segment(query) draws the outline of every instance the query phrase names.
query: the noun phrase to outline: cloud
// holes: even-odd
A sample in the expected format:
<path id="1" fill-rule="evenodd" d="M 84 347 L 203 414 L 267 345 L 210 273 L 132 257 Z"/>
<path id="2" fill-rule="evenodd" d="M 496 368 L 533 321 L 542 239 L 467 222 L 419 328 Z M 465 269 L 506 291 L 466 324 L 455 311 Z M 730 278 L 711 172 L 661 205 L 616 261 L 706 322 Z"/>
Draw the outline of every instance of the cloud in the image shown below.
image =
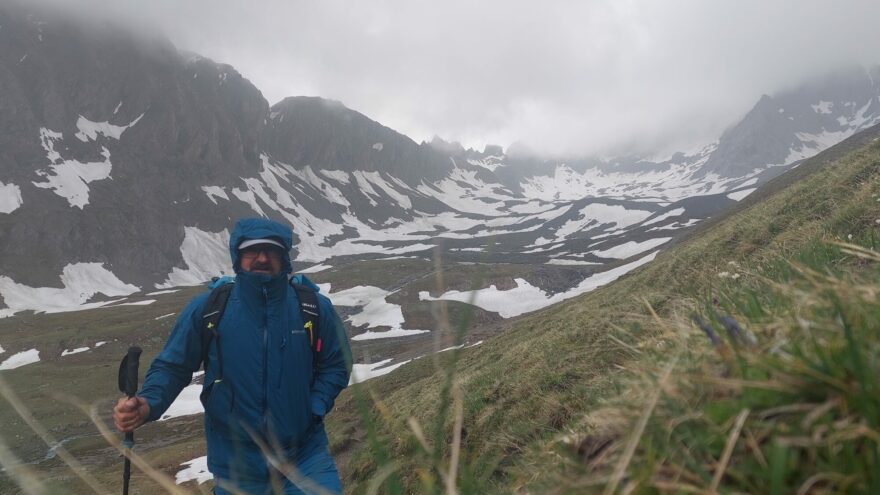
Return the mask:
<path id="1" fill-rule="evenodd" d="M 473 146 L 521 141 L 544 153 L 590 153 L 631 149 L 647 151 L 683 149 L 709 143 L 746 112 L 763 93 L 772 93 L 830 69 L 854 63 L 880 63 L 880 40 L 874 21 L 880 17 L 880 3 L 873 0 L 774 2 L 747 0 L 706 2 L 702 0 L 611 0 L 543 2 L 507 1 L 409 1 L 345 2 L 190 0 L 65 0 L 64 5 L 121 19 L 138 26 L 153 25 L 178 46 L 233 65 L 260 88 L 271 104 L 291 95 L 313 95 L 336 99 L 380 122 L 421 141 L 435 134 Z"/>

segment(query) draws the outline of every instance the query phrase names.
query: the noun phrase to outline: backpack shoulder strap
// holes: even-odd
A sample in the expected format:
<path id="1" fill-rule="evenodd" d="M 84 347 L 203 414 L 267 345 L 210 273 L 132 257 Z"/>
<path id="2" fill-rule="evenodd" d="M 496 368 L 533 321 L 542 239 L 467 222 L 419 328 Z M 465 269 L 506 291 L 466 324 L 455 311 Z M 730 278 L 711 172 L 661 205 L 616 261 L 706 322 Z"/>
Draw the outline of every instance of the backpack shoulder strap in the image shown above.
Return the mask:
<path id="1" fill-rule="evenodd" d="M 300 310 L 304 325 L 304 329 L 308 332 L 310 344 L 313 352 L 313 367 L 317 368 L 318 355 L 320 354 L 322 345 L 322 339 L 318 332 L 320 315 L 317 292 L 313 288 L 294 282 L 292 278 L 290 284 L 294 289 L 299 302 Z"/>
<path id="2" fill-rule="evenodd" d="M 219 372 L 216 382 L 223 380 L 223 367 L 222 352 L 220 344 L 220 336 L 218 332 L 218 326 L 226 307 L 231 290 L 235 284 L 231 283 L 224 283 L 212 289 L 204 308 L 201 319 L 202 325 L 201 331 L 202 343 L 202 355 L 203 369 L 207 370 L 208 363 L 209 347 L 212 339 L 217 339 L 217 353 Z"/>

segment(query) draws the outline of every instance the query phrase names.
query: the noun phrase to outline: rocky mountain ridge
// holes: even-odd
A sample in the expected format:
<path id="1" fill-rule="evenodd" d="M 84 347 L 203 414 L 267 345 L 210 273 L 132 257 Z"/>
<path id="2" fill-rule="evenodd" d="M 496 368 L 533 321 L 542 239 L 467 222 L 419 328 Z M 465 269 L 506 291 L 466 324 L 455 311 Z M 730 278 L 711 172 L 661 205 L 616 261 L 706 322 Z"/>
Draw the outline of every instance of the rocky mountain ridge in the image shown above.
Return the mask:
<path id="1" fill-rule="evenodd" d="M 578 265 L 597 273 L 645 256 L 691 226 L 741 199 L 765 180 L 797 164 L 798 160 L 880 120 L 880 94 L 871 69 L 794 93 L 764 98 L 745 118 L 714 143 L 693 155 L 677 154 L 660 164 L 639 159 L 547 161 L 507 155 L 496 145 L 479 152 L 437 140 L 420 144 L 336 102 L 310 97 L 290 97 L 270 107 L 257 88 L 231 67 L 176 50 L 168 41 L 142 39 L 112 28 L 96 29 L 58 18 L 41 18 L 22 9 L 0 7 L 0 97 L 0 259 L 0 296 L 8 314 L 30 308 L 48 294 L 74 305 L 99 297 L 127 294 L 134 290 L 192 284 L 229 269 L 226 251 L 227 228 L 236 217 L 262 215 L 290 222 L 299 238 L 294 252 L 302 267 L 335 259 L 374 258 L 430 254 L 438 243 L 451 260 Z"/>

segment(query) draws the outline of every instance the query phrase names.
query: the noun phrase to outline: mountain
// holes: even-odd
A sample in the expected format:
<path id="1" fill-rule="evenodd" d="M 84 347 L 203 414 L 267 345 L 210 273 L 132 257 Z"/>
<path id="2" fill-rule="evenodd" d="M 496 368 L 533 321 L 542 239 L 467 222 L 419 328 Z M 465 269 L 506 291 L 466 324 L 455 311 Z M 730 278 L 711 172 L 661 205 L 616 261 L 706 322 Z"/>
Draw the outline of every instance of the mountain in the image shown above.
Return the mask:
<path id="1" fill-rule="evenodd" d="M 230 270 L 227 251 L 228 229 L 235 218 L 260 215 L 291 223 L 298 239 L 293 253 L 299 270 L 320 262 L 323 267 L 358 260 L 431 255 L 437 245 L 449 261 L 569 266 L 583 279 L 635 262 L 671 242 L 690 227 L 736 203 L 764 181 L 797 164 L 798 160 L 880 120 L 874 69 L 848 72 L 763 100 L 737 125 L 696 154 L 679 153 L 662 162 L 636 158 L 545 160 L 491 146 L 480 152 L 438 139 L 421 144 L 337 102 L 311 97 L 290 97 L 270 107 L 258 89 L 232 67 L 178 50 L 168 42 L 105 25 L 89 25 L 21 7 L 0 6 L 0 127 L 0 315 L 44 307 L 49 297 L 54 311 L 145 290 L 195 284 Z"/>

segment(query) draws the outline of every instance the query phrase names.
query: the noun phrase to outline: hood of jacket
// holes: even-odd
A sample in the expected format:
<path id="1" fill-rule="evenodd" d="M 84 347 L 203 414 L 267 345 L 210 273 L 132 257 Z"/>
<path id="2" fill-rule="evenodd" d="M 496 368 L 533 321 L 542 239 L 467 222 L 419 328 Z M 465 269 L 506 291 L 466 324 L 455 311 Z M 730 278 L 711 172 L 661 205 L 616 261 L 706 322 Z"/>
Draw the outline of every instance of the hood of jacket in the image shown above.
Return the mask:
<path id="1" fill-rule="evenodd" d="M 284 224 L 264 218 L 247 218 L 237 221 L 230 236 L 229 247 L 233 267 L 236 274 L 241 274 L 240 259 L 238 247 L 243 241 L 255 239 L 270 238 L 279 242 L 285 247 L 282 259 L 281 273 L 286 277 L 292 270 L 292 266 L 289 253 L 292 247 L 293 241 L 292 229 Z"/>

